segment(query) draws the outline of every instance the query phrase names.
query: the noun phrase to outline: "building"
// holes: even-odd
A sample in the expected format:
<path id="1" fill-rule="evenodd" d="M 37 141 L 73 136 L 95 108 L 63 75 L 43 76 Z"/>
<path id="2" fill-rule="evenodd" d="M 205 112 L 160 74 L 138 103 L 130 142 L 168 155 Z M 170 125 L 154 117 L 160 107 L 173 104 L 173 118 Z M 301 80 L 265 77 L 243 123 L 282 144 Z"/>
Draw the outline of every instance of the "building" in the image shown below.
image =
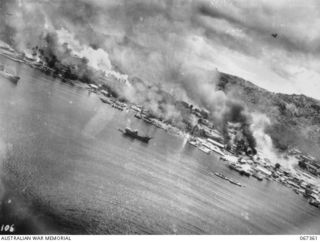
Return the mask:
<path id="1" fill-rule="evenodd" d="M 221 143 L 216 141 L 211 138 L 207 138 L 207 141 L 216 146 L 217 146 L 222 149 L 224 148 L 224 144 Z"/>
<path id="2" fill-rule="evenodd" d="M 320 163 L 312 159 L 309 159 L 309 157 L 303 156 L 301 156 L 300 159 L 299 163 L 298 163 L 300 167 L 301 168 L 305 170 L 306 170 L 313 175 L 318 176 L 320 175 Z"/>
<path id="3" fill-rule="evenodd" d="M 320 165 L 316 163 L 306 163 L 306 169 L 312 174 L 316 176 L 320 175 Z"/>
<path id="4" fill-rule="evenodd" d="M 267 176 L 271 176 L 272 174 L 272 172 L 265 168 L 261 166 L 256 166 L 255 169 L 256 171 L 261 173 L 262 174 L 266 175 Z"/>

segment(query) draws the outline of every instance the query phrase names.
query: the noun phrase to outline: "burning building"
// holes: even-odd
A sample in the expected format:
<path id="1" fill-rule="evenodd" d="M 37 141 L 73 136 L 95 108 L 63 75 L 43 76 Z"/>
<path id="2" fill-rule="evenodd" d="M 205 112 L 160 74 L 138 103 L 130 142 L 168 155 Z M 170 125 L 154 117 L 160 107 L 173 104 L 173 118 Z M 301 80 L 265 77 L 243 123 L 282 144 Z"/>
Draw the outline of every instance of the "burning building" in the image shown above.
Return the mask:
<path id="1" fill-rule="evenodd" d="M 227 122 L 225 134 L 228 137 L 227 148 L 229 151 L 237 155 L 244 154 L 250 155 L 255 154 L 255 150 L 250 144 L 248 140 L 244 134 L 243 127 L 240 123 Z"/>
<path id="2" fill-rule="evenodd" d="M 313 175 L 318 176 L 320 176 L 320 163 L 312 159 L 308 159 L 308 157 L 304 156 L 300 156 L 300 159 L 298 163 L 299 167 L 307 171 Z"/>

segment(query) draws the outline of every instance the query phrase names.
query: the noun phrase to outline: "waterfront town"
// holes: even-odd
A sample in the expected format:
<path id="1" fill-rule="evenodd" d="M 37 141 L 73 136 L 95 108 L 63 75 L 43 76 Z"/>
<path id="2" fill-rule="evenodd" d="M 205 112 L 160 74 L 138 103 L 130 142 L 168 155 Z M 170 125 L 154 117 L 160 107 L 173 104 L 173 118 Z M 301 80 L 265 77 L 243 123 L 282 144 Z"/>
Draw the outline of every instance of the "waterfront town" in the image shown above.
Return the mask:
<path id="1" fill-rule="evenodd" d="M 196 148 L 208 155 L 214 154 L 219 157 L 219 161 L 224 162 L 226 166 L 242 175 L 255 179 L 260 182 L 277 182 L 289 188 L 299 196 L 303 196 L 310 205 L 320 208 L 320 189 L 319 185 L 320 167 L 320 162 L 310 155 L 303 152 L 296 148 L 288 150 L 284 157 L 289 160 L 294 162 L 290 169 L 281 165 L 278 161 L 263 156 L 259 150 L 253 153 L 248 144 L 241 139 L 238 138 L 241 127 L 236 123 L 228 122 L 226 125 L 226 130 L 229 140 L 227 143 L 221 130 L 218 130 L 215 126 L 208 118 L 208 111 L 194 106 L 182 101 L 176 102 L 176 104 L 189 112 L 195 122 L 185 122 L 183 127 L 156 115 L 141 105 L 133 103 L 118 97 L 106 83 L 113 82 L 124 84 L 128 80 L 117 77 L 111 75 L 110 78 L 99 81 L 87 81 L 87 86 L 88 92 L 97 94 L 104 104 L 109 105 L 120 112 L 124 111 L 133 112 L 135 118 L 139 119 L 149 125 L 152 125 L 167 132 L 172 135 L 176 135 L 184 138 L 187 144 Z M 74 78 L 68 67 L 62 66 L 59 70 L 48 67 L 46 64 L 33 56 L 28 56 L 17 53 L 12 48 L 1 47 L 1 55 L 14 61 L 24 63 L 49 75 L 51 75 L 73 85 Z M 240 183 L 236 182 L 220 173 L 216 175 L 240 187 L 242 186 Z"/>

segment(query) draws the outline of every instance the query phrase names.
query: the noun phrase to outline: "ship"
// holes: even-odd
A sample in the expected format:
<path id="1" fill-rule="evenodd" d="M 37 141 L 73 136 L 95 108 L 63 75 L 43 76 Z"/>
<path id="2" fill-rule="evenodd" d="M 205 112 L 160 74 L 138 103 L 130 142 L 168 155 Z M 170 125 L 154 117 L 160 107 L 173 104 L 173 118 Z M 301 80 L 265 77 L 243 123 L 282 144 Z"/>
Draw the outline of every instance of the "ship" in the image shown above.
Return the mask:
<path id="1" fill-rule="evenodd" d="M 0 75 L 11 81 L 12 83 L 17 84 L 20 79 L 20 77 L 18 76 L 13 75 L 5 71 L 5 69 L 3 65 L 0 65 Z"/>
<path id="2" fill-rule="evenodd" d="M 228 179 L 230 183 L 238 186 L 241 187 L 243 186 L 241 183 L 237 182 L 230 178 Z"/>
<path id="3" fill-rule="evenodd" d="M 215 175 L 225 180 L 229 180 L 226 176 L 218 172 L 214 172 Z"/>
<path id="4" fill-rule="evenodd" d="M 189 139 L 188 142 L 190 145 L 197 147 L 198 146 L 198 142 L 197 141 L 193 139 Z"/>
<path id="5" fill-rule="evenodd" d="M 248 177 L 252 174 L 251 173 L 243 168 L 240 164 L 237 164 L 232 162 L 229 164 L 229 168 L 236 171 L 241 175 L 244 175 Z"/>
<path id="6" fill-rule="evenodd" d="M 232 184 L 236 185 L 240 187 L 244 186 L 240 184 L 242 183 L 240 183 L 235 181 L 231 178 L 229 178 L 222 174 L 218 172 L 215 172 L 214 174 L 219 177 L 225 180 L 230 182 Z"/>
<path id="7" fill-rule="evenodd" d="M 102 97 L 100 97 L 100 100 L 104 103 L 111 104 L 111 101 L 109 99 Z"/>
<path id="8" fill-rule="evenodd" d="M 124 130 L 120 130 L 123 134 L 132 138 L 137 139 L 143 142 L 148 143 L 151 138 L 152 140 L 152 137 L 139 135 L 138 131 L 136 130 L 132 130 L 129 128 L 125 128 Z"/>
<path id="9" fill-rule="evenodd" d="M 218 153 L 218 154 L 223 156 L 225 154 L 216 146 L 212 145 L 211 148 L 211 150 L 217 153 Z"/>
<path id="10" fill-rule="evenodd" d="M 320 208 L 320 201 L 316 199 L 312 198 L 309 200 L 309 204 L 314 206 L 318 208 Z"/>
<path id="11" fill-rule="evenodd" d="M 149 118 L 145 116 L 143 118 L 142 116 L 142 120 L 148 124 L 153 124 L 152 120 Z"/>
<path id="12" fill-rule="evenodd" d="M 125 110 L 124 109 L 123 107 L 116 103 L 114 103 L 113 102 L 112 107 L 117 109 L 121 111 Z"/>
<path id="13" fill-rule="evenodd" d="M 211 153 L 210 149 L 204 146 L 198 146 L 199 149 L 203 152 L 209 155 Z"/>
<path id="14" fill-rule="evenodd" d="M 139 119 L 142 119 L 142 117 L 141 113 L 137 113 L 133 116 Z"/>
<path id="15" fill-rule="evenodd" d="M 255 172 L 252 176 L 256 178 L 257 180 L 262 181 L 263 180 L 263 176 L 260 174 L 256 172 L 256 174 Z"/>

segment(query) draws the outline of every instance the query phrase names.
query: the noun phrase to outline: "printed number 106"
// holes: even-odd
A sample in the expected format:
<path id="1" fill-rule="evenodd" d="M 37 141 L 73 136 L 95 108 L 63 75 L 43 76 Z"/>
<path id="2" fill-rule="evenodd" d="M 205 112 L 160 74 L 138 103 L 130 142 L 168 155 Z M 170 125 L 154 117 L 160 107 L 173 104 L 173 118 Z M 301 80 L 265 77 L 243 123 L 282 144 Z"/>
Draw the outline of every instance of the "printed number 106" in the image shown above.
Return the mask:
<path id="1" fill-rule="evenodd" d="M 3 232 L 3 231 L 8 232 L 14 232 L 14 225 L 13 224 L 11 225 L 3 225 L 1 226 L 1 230 L 0 231 Z"/>

